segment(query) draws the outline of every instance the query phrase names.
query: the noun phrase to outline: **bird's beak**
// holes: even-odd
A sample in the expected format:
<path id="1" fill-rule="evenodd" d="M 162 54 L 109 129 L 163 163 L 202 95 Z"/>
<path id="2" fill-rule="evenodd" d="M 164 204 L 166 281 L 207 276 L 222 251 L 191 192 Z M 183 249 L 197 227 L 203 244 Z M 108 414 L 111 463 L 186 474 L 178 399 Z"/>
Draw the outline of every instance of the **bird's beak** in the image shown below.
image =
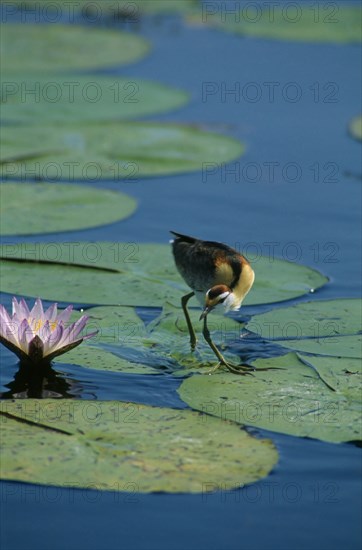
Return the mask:
<path id="1" fill-rule="evenodd" d="M 199 321 L 200 319 L 200 321 L 204 319 L 211 310 L 213 308 L 209 306 L 206 306 L 203 311 L 201 315 Z"/>

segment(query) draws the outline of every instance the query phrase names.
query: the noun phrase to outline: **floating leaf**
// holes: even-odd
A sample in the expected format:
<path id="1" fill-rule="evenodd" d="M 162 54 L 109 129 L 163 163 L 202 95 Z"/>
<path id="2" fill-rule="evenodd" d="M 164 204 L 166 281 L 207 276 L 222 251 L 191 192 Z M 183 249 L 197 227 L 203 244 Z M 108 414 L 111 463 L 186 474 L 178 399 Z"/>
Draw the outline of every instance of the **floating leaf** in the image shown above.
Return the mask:
<path id="1" fill-rule="evenodd" d="M 353 400 L 357 402 L 361 402 L 362 390 L 362 373 L 361 360 L 353 358 L 345 358 L 312 356 L 300 356 L 303 360 L 308 362 L 315 368 L 322 380 L 323 380 L 333 388 L 340 394 L 344 395 L 349 400 Z"/>
<path id="2" fill-rule="evenodd" d="M 358 140 L 362 140 L 362 116 L 359 116 L 352 119 L 349 125 L 349 131 L 352 136 L 353 137 Z"/>
<path id="3" fill-rule="evenodd" d="M 248 329 L 259 334 L 264 338 L 280 340 L 280 339 L 310 337 L 314 338 L 353 334 L 361 329 L 361 313 L 362 301 L 358 299 L 337 299 L 333 300 L 304 302 L 292 306 L 270 311 L 253 317 L 252 321 L 248 325 Z"/>
<path id="4" fill-rule="evenodd" d="M 0 188 L 0 235 L 19 235 L 43 233 L 50 233 L 58 231 L 67 231 L 87 228 L 119 221 L 131 215 L 136 210 L 136 200 L 123 193 L 106 190 L 99 190 L 91 187 L 80 185 L 76 186 L 63 184 L 35 183 L 1 183 Z"/>
<path id="5" fill-rule="evenodd" d="M 92 339 L 92 345 L 103 344 L 125 347 L 136 346 L 142 337 L 146 336 L 146 328 L 144 323 L 138 315 L 133 307 L 113 306 L 105 306 L 101 307 L 95 307 L 87 309 L 86 313 L 89 318 L 87 324 L 87 331 L 91 332 L 98 331 L 97 335 Z M 82 313 L 74 311 L 72 321 L 76 320 Z"/>
<path id="6" fill-rule="evenodd" d="M 133 34 L 109 29 L 86 26 L 51 24 L 2 24 L 0 28 L 1 36 L 1 54 L 0 61 L 3 72 L 53 72 L 63 70 L 81 69 L 82 71 L 93 68 L 119 66 L 136 61 L 145 56 L 150 48 L 146 40 Z"/>
<path id="7" fill-rule="evenodd" d="M 97 402 L 53 400 L 28 400 L 2 402 L 2 437 L 1 478 L 50 485 L 92 488 L 133 493 L 164 492 L 202 492 L 230 489 L 261 479 L 268 474 L 277 461 L 277 452 L 270 440 L 255 439 L 239 428 L 236 424 L 206 417 L 194 411 L 160 408 L 117 402 Z"/>
<path id="8" fill-rule="evenodd" d="M 350 391 L 351 377 L 356 384 L 359 375 L 346 373 L 346 368 L 350 366 L 350 360 L 337 362 L 334 358 L 330 363 L 326 362 L 323 368 L 317 363 L 320 373 L 300 361 L 294 353 L 280 357 L 255 361 L 255 367 L 270 368 L 270 370 L 255 372 L 253 376 L 238 376 L 220 371 L 212 376 L 194 375 L 183 382 L 179 390 L 180 397 L 193 408 L 221 418 L 282 433 L 303 437 L 309 437 L 332 442 L 341 442 L 361 439 L 361 409 L 360 392 L 356 400 L 356 394 Z M 331 377 L 327 377 L 335 391 L 330 388 L 322 378 L 326 368 L 332 369 L 338 379 L 338 385 Z"/>
<path id="9" fill-rule="evenodd" d="M 312 353 L 350 357 L 361 357 L 361 337 L 354 333 L 361 332 L 361 299 L 339 299 L 337 300 L 307 302 L 286 308 L 282 308 L 255 316 L 247 326 L 248 330 L 258 333 L 264 338 L 276 340 L 280 346 Z"/>
<path id="10" fill-rule="evenodd" d="M 287 261 L 274 258 L 264 257 L 258 257 L 256 261 L 252 263 L 256 278 L 252 289 L 243 303 L 246 305 L 255 304 L 263 304 L 277 302 L 292 299 L 313 292 L 328 282 L 328 278 L 317 271 L 308 267 Z"/>
<path id="11" fill-rule="evenodd" d="M 62 153 L 62 148 L 56 148 L 54 144 L 50 144 L 36 141 L 32 144 L 24 138 L 23 141 L 17 139 L 20 135 L 20 131 L 14 131 L 11 139 L 5 139 L 4 135 L 0 136 L 1 149 L 0 154 L 0 164 L 4 162 L 18 161 L 25 161 L 32 158 L 47 154 L 52 155 Z M 2 175 L 6 175 L 6 172 L 1 168 Z M 5 130 L 8 131 L 9 127 Z"/>
<path id="12" fill-rule="evenodd" d="M 43 299 L 55 300 L 73 303 L 134 306 L 145 306 L 162 307 L 166 301 L 179 307 L 181 298 L 189 290 L 176 270 L 170 245 L 145 244 L 114 242 L 102 242 L 92 243 L 79 241 L 62 243 L 28 243 L 4 244 L 1 249 L 2 291 L 29 296 L 38 296 L 40 286 Z M 326 283 L 327 279 L 316 271 L 303 266 L 284 261 L 259 258 L 255 264 L 256 282 L 244 303 L 249 304 L 270 303 L 300 296 L 308 292 L 311 287 L 316 288 Z M 196 301 L 192 300 L 189 305 L 196 305 Z"/>
<path id="13" fill-rule="evenodd" d="M 151 14 L 166 13 L 184 13 L 188 11 L 193 9 L 199 5 L 199 0 L 152 0 L 152 3 L 148 0 L 136 0 L 135 5 L 137 6 L 137 10 L 141 13 Z"/>
<path id="14" fill-rule="evenodd" d="M 361 358 L 362 354 L 362 335 L 354 335 L 350 336 L 337 336 L 330 338 L 312 338 L 292 340 L 282 341 L 278 341 L 278 344 L 293 350 L 309 353 L 348 358 Z"/>
<path id="15" fill-rule="evenodd" d="M 151 322 L 146 326 L 136 314 L 132 308 L 118 307 L 96 307 L 87 310 L 89 331 L 99 330 L 98 335 L 92 339 L 91 345 L 107 345 L 107 349 L 115 352 L 126 359 L 131 357 L 150 366 L 167 368 L 178 376 L 188 374 L 192 372 L 204 372 L 216 365 L 217 361 L 215 356 L 201 334 L 202 324 L 199 320 L 200 311 L 190 310 L 190 315 L 199 339 L 196 352 L 191 354 L 189 336 L 183 312 L 180 308 L 176 308 L 170 304 L 166 304 L 161 313 Z M 213 338 L 220 346 L 233 341 L 239 341 L 241 325 L 233 319 L 212 313 L 209 317 L 208 326 Z M 238 356 L 226 353 L 225 357 L 231 362 L 240 363 Z"/>
<path id="16" fill-rule="evenodd" d="M 333 3 L 323 5 L 317 4 L 305 6 L 295 3 L 286 4 L 283 8 L 266 4 L 261 5 L 248 3 L 244 6 L 239 4 L 239 10 L 227 10 L 214 5 L 205 3 L 202 9 L 202 13 L 190 16 L 190 21 L 194 23 L 211 25 L 233 33 L 261 38 L 281 40 L 311 42 L 350 43 L 356 43 L 361 41 L 361 31 L 360 27 L 361 11 L 358 6 L 345 6 Z"/>
<path id="17" fill-rule="evenodd" d="M 62 126 L 43 126 L 7 127 L 6 132 L 2 132 L 1 145 L 6 153 L 2 155 L 1 173 L 3 177 L 35 177 L 52 180 L 61 179 L 84 179 L 95 181 L 106 178 L 116 180 L 123 178 L 130 178 L 187 172 L 202 169 L 206 162 L 217 163 L 227 162 L 240 156 L 243 151 L 243 145 L 234 139 L 217 134 L 202 131 L 193 126 L 140 122 L 124 123 L 81 124 Z M 44 151 L 35 155 L 29 153 L 36 151 L 34 143 L 46 143 Z M 29 154 L 25 155 L 28 144 Z"/>
<path id="18" fill-rule="evenodd" d="M 111 121 L 122 120 L 167 111 L 185 104 L 188 98 L 186 93 L 157 83 L 131 78 L 123 78 L 94 75 L 83 76 L 75 75 L 32 75 L 14 74 L 2 75 L 2 99 L 1 116 L 4 121 L 25 124 L 35 124 L 56 122 L 62 124 L 78 122 L 107 120 Z M 26 90 L 34 90 L 34 93 L 27 93 Z"/>
<path id="19" fill-rule="evenodd" d="M 97 307 L 88 309 L 86 313 L 89 318 L 85 334 L 98 330 L 97 334 L 92 340 L 91 345 L 84 345 L 76 350 L 67 353 L 66 362 L 94 369 L 101 370 L 134 374 L 159 374 L 156 368 L 152 368 L 152 364 L 145 361 L 140 339 L 146 336 L 146 329 L 144 324 L 132 307 Z M 85 312 L 80 313 L 74 310 L 71 319 L 73 323 Z M 135 348 L 137 348 L 137 356 L 140 362 L 135 359 Z M 104 347 L 115 352 L 113 353 L 108 352 Z"/>
<path id="20" fill-rule="evenodd" d="M 84 0 L 52 0 L 51 4 L 48 0 L 12 0 L 12 4 L 17 6 L 22 9 L 33 8 L 35 3 L 38 6 L 46 5 L 46 14 L 57 13 L 62 13 L 72 15 L 75 13 L 80 14 L 89 22 L 99 22 L 104 17 L 110 17 L 128 20 L 136 23 L 143 14 L 177 13 L 183 13 L 193 9 L 197 6 L 199 0 L 132 0 L 132 2 L 125 2 L 122 0 L 100 0 L 96 1 Z"/>
<path id="21" fill-rule="evenodd" d="M 87 345 L 82 346 L 70 351 L 63 357 L 57 358 L 53 361 L 55 365 L 59 362 L 77 365 L 93 369 L 105 371 L 119 372 L 133 374 L 158 374 L 157 370 L 151 367 L 137 363 L 131 362 L 126 360 L 98 347 Z"/>
<path id="22" fill-rule="evenodd" d="M 174 364 L 173 371 L 176 375 L 184 375 L 193 372 L 206 373 L 218 364 L 217 358 L 205 340 L 202 334 L 203 323 L 199 320 L 200 310 L 189 310 L 190 317 L 198 339 L 197 346 L 195 352 L 191 352 L 190 345 L 190 338 L 185 319 L 182 309 L 166 304 L 161 313 L 154 321 L 147 326 L 147 339 L 141 342 L 150 347 L 152 353 L 171 360 Z M 235 365 L 240 364 L 240 360 L 238 356 L 224 349 L 227 344 L 235 341 L 240 342 L 240 332 L 242 325 L 231 318 L 213 312 L 208 317 L 208 326 L 213 340 L 222 352 L 226 360 Z"/>

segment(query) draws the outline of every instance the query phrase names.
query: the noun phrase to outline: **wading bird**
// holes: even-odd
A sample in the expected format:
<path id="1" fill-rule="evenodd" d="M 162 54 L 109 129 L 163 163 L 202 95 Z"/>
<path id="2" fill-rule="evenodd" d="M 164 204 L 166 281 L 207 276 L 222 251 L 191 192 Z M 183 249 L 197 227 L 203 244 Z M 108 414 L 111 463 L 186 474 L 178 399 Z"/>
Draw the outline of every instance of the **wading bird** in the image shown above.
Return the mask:
<path id="1" fill-rule="evenodd" d="M 192 291 L 181 298 L 181 302 L 189 331 L 191 348 L 194 352 L 197 341 L 187 307 L 187 303 L 191 297 L 195 296 L 204 309 L 199 319 L 203 321 L 203 335 L 206 341 L 217 357 L 219 362 L 216 367 L 223 365 L 232 372 L 240 374 L 245 374 L 252 369 L 244 365 L 237 366 L 229 364 L 212 341 L 207 325 L 207 315 L 213 310 L 218 310 L 224 308 L 224 312 L 239 310 L 243 300 L 253 285 L 255 274 L 246 258 L 230 247 L 219 242 L 205 241 L 171 231 L 176 238 L 171 242 L 176 266 L 181 275 Z"/>

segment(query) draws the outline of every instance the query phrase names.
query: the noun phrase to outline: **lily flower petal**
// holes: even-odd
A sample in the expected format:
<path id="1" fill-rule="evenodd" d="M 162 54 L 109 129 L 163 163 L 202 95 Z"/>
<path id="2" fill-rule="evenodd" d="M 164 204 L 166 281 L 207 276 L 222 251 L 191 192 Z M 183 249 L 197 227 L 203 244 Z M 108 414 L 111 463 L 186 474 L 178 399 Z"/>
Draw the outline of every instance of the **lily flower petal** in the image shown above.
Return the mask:
<path id="1" fill-rule="evenodd" d="M 75 340 L 78 336 L 85 326 L 90 316 L 84 315 L 76 321 L 73 325 L 71 325 L 72 330 L 71 331 L 72 340 Z"/>
<path id="2" fill-rule="evenodd" d="M 83 316 L 75 322 L 70 325 L 65 329 L 61 340 L 58 345 L 60 346 L 67 345 L 72 342 L 76 340 L 78 336 L 83 329 L 88 319 L 88 316 Z"/>
<path id="3" fill-rule="evenodd" d="M 63 323 L 58 323 L 54 331 L 51 332 L 48 337 L 44 342 L 44 356 L 46 357 L 50 352 L 55 351 L 59 346 L 60 348 L 59 343 L 62 337 L 64 331 L 64 327 Z"/>
<path id="4" fill-rule="evenodd" d="M 12 321 L 12 320 L 6 309 L 3 305 L 0 305 L 0 333 L 6 334 L 5 333 L 6 325 L 9 325 Z"/>
<path id="5" fill-rule="evenodd" d="M 57 319 L 60 321 L 62 321 L 65 323 L 67 323 L 71 315 L 73 308 L 73 307 L 74 306 L 70 305 L 58 315 Z"/>
<path id="6" fill-rule="evenodd" d="M 14 298 L 13 296 L 12 301 L 12 316 L 14 316 L 16 314 L 20 313 L 20 306 L 15 296 Z"/>
<path id="7" fill-rule="evenodd" d="M 29 309 L 26 302 L 22 297 L 19 301 L 19 303 L 15 297 L 13 299 L 13 317 L 15 315 L 21 319 L 25 319 L 25 317 L 29 317 Z"/>
<path id="8" fill-rule="evenodd" d="M 31 311 L 22 297 L 19 301 L 14 297 L 12 301 L 12 316 L 8 312 L 4 306 L 0 305 L 0 342 L 16 354 L 21 359 L 26 359 L 35 364 L 40 363 L 46 358 L 47 362 L 56 356 L 66 352 L 80 344 L 84 339 L 88 339 L 95 335 L 98 331 L 82 336 L 81 333 L 87 322 L 89 316 L 83 315 L 74 323 L 65 326 L 71 315 L 73 306 L 68 306 L 65 310 L 58 314 L 56 303 L 52 304 L 44 313 L 43 305 L 41 299 L 37 297 Z"/>
<path id="9" fill-rule="evenodd" d="M 28 353 L 29 347 L 29 343 L 33 338 L 34 336 L 32 331 L 28 323 L 27 319 L 23 319 L 19 327 L 18 334 L 18 340 L 20 349 L 26 354 Z"/>
<path id="10" fill-rule="evenodd" d="M 49 337 L 50 335 L 51 337 L 52 332 L 49 321 L 48 319 L 43 326 L 42 326 L 38 332 L 38 334 L 43 342 L 43 343 L 47 341 Z"/>
<path id="11" fill-rule="evenodd" d="M 21 298 L 18 304 L 18 307 L 17 316 L 23 318 L 28 318 L 30 314 L 30 312 L 26 302 L 25 302 L 24 298 Z"/>
<path id="12" fill-rule="evenodd" d="M 54 303 L 48 308 L 44 314 L 45 318 L 51 322 L 53 322 L 57 317 L 57 303 Z"/>
<path id="13" fill-rule="evenodd" d="M 37 298 L 33 307 L 31 311 L 30 312 L 30 317 L 37 319 L 41 321 L 44 321 L 44 313 L 42 303 L 40 299 L 41 298 Z"/>
<path id="14" fill-rule="evenodd" d="M 97 335 L 99 331 L 97 330 L 95 330 L 95 331 L 86 335 L 81 338 L 84 340 L 86 340 L 93 337 Z"/>
<path id="15" fill-rule="evenodd" d="M 71 342 L 76 340 L 76 336 L 75 338 L 73 334 L 74 323 L 63 329 L 64 330 L 62 336 L 58 343 L 59 348 L 69 344 Z"/>
<path id="16" fill-rule="evenodd" d="M 11 343 L 18 347 L 19 347 L 18 332 L 18 325 L 12 324 L 8 324 L 10 325 L 6 325 L 4 337 L 7 340 Z"/>

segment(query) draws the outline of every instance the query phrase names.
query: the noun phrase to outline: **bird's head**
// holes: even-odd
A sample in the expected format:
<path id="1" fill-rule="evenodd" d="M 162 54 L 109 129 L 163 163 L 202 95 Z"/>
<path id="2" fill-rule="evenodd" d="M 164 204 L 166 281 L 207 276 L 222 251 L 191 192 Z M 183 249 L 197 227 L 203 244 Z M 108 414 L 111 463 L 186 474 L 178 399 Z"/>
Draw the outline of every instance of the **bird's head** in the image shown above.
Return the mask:
<path id="1" fill-rule="evenodd" d="M 200 320 L 204 319 L 210 311 L 223 307 L 225 312 L 227 312 L 233 308 L 234 302 L 234 295 L 230 287 L 221 284 L 214 286 L 207 291 L 205 297 L 205 306 L 203 311 L 200 317 Z"/>

